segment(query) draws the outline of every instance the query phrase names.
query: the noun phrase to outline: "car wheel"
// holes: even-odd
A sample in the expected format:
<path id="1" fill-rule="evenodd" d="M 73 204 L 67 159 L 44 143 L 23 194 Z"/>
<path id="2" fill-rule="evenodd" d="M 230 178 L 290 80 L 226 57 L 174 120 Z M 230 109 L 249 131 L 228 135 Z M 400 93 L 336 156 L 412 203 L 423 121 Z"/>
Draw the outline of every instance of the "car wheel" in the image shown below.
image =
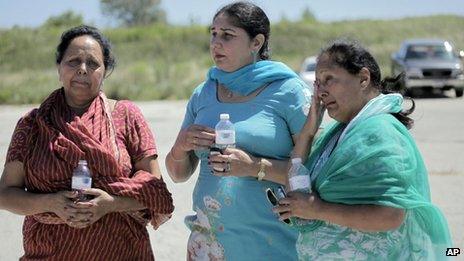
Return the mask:
<path id="1" fill-rule="evenodd" d="M 463 95 L 463 93 L 464 89 L 460 88 L 462 89 L 455 89 L 456 98 L 457 97 L 462 97 Z"/>

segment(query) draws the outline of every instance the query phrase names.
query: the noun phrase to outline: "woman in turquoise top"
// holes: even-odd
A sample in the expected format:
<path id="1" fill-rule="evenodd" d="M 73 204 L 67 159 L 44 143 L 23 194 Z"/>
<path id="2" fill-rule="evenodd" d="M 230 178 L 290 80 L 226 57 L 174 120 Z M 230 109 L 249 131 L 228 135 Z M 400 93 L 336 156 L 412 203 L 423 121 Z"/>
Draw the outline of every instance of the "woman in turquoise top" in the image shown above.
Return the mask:
<path id="1" fill-rule="evenodd" d="M 250 3 L 239 2 L 226 6 L 217 12 L 210 29 L 211 34 L 210 49 L 211 55 L 216 65 L 209 70 L 206 81 L 196 88 L 188 104 L 184 121 L 176 141 L 166 159 L 166 166 L 171 177 L 176 183 L 189 179 L 200 161 L 200 171 L 193 195 L 193 209 L 197 214 L 186 217 L 185 221 L 191 232 L 188 244 L 188 260 L 293 260 L 297 259 L 295 247 L 297 232 L 283 223 L 278 221 L 265 196 L 265 188 L 275 188 L 286 181 L 287 162 L 293 147 L 295 137 L 304 124 L 309 107 L 310 95 L 308 88 L 291 69 L 281 63 L 268 60 L 269 20 L 260 8 Z M 218 121 L 220 113 L 228 113 L 236 131 L 236 148 L 228 148 L 221 154 L 210 154 L 209 151 L 215 140 L 214 127 Z"/>
<path id="2" fill-rule="evenodd" d="M 444 216 L 431 202 L 426 168 L 414 141 L 408 130 L 414 122 L 408 116 L 414 109 L 414 105 L 407 111 L 402 110 L 401 77 L 380 81 L 380 69 L 373 57 L 365 49 L 354 43 L 337 41 L 321 52 L 317 62 L 315 91 L 309 116 L 295 148 L 295 155 L 305 158 L 310 149 L 310 155 L 306 163 L 312 183 L 314 193 L 290 193 L 274 210 L 279 213 L 285 212 L 280 218 L 297 217 L 314 221 L 301 231 L 296 245 L 300 260 L 428 260 L 444 259 L 446 248 L 451 246 L 449 231 Z M 322 107 L 327 107 L 328 115 L 337 121 L 325 129 L 312 145 L 312 140 L 318 128 Z"/>

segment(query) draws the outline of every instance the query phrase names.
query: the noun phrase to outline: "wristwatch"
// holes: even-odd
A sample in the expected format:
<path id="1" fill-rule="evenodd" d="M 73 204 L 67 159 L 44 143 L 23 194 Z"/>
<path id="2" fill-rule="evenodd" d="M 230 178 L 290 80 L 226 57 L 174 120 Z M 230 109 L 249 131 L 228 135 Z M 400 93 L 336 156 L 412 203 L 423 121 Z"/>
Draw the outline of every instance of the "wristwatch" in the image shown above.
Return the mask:
<path id="1" fill-rule="evenodd" d="M 263 158 L 261 158 L 260 161 L 260 169 L 257 175 L 257 179 L 260 181 L 262 181 L 266 175 L 265 171 L 265 167 L 266 167 L 264 163 Z"/>

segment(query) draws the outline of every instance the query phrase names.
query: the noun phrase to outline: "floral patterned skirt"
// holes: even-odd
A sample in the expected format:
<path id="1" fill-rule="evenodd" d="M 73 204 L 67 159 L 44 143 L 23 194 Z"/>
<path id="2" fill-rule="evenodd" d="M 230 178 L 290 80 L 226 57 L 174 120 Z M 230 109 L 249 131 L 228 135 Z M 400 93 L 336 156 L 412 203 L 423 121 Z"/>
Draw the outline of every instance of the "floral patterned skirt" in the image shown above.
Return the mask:
<path id="1" fill-rule="evenodd" d="M 417 232 L 419 227 L 407 213 L 403 224 L 397 229 L 385 232 L 364 232 L 346 227 L 324 222 L 321 226 L 312 231 L 300 233 L 296 246 L 299 258 L 299 260 L 429 260 L 433 256 L 426 252 L 432 244 L 426 234 L 422 237 L 412 238 L 409 236 L 411 231 Z"/>

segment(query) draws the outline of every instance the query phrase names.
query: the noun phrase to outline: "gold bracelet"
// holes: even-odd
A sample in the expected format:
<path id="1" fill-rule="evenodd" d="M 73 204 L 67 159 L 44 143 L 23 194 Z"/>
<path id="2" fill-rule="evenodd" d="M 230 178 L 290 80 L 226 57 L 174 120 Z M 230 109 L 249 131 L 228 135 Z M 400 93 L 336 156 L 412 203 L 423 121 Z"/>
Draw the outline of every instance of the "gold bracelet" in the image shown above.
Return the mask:
<path id="1" fill-rule="evenodd" d="M 263 158 L 261 158 L 260 161 L 260 169 L 257 175 L 257 177 L 258 181 L 262 181 L 266 175 L 265 168 L 266 166 L 263 160 Z"/>
<path id="2" fill-rule="evenodd" d="M 174 158 L 173 154 L 172 156 L 172 151 L 171 151 L 167 154 L 169 154 L 174 162 L 181 162 L 186 161 L 189 157 L 188 153 L 187 152 L 187 156 L 181 159 L 178 159 Z"/>

